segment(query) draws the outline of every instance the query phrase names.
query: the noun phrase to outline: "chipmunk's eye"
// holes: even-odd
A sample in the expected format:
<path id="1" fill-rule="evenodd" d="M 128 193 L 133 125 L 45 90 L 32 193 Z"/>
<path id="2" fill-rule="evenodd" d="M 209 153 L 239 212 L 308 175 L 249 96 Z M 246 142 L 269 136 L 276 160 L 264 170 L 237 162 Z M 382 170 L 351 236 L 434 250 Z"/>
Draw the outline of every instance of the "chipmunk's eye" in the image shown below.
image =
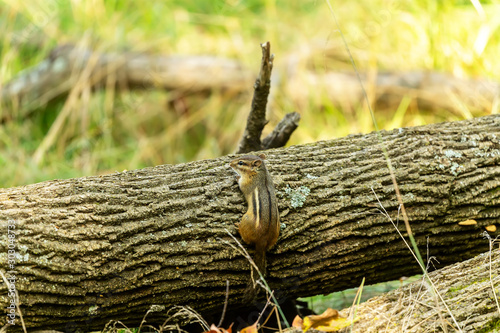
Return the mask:
<path id="1" fill-rule="evenodd" d="M 245 164 L 244 163 L 243 161 L 239 161 L 238 164 L 239 165 L 241 166 Z"/>

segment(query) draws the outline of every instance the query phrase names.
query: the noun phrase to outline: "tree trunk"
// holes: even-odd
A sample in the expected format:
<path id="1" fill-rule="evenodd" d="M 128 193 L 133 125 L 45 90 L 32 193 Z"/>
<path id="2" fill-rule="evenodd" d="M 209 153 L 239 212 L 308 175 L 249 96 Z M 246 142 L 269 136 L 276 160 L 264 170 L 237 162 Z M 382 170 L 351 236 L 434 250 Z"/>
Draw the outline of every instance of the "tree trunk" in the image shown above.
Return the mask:
<path id="1" fill-rule="evenodd" d="M 241 220 L 246 204 L 228 164 L 232 156 L 177 165 L 167 165 L 100 176 L 51 181 L 25 186 L 0 190 L 0 256 L 2 271 L 15 270 L 15 287 L 19 293 L 24 319 L 28 327 L 101 329 L 111 318 L 138 325 L 151 305 L 189 305 L 201 313 L 220 313 L 225 299 L 226 279 L 230 282 L 229 307 L 237 308 L 251 270 L 245 257 L 227 243 L 234 243 L 227 231 L 239 239 L 234 223 Z M 268 168 L 273 175 L 277 190 L 282 224 L 281 234 L 277 244 L 268 254 L 268 282 L 280 297 L 306 296 L 327 293 L 357 286 L 365 276 L 367 285 L 421 272 L 401 238 L 386 217 L 380 214 L 373 190 L 404 235 L 404 223 L 397 222 L 398 208 L 392 183 L 377 134 L 354 135 L 339 139 L 267 151 Z M 380 133 L 392 161 L 412 228 L 421 251 L 437 258 L 439 267 L 470 258 L 489 249 L 482 235 L 484 227 L 498 223 L 500 212 L 500 116 L 489 116 L 472 120 L 401 129 Z M 7 224 L 15 225 L 16 261 L 13 268 L 7 267 Z M 4 308 L 9 304 L 5 284 L 0 284 L 0 306 Z M 162 320 L 167 316 L 166 311 L 147 318 Z M 476 220 L 476 225 L 466 226 L 457 224 L 465 220 Z"/>

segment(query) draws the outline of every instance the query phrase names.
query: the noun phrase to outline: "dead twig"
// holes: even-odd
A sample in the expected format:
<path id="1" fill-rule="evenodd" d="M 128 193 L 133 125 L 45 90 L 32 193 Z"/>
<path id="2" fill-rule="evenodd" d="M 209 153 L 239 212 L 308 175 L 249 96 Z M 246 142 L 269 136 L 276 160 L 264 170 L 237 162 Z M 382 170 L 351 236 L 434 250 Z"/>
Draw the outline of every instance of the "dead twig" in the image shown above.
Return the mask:
<path id="1" fill-rule="evenodd" d="M 267 101 L 270 89 L 270 78 L 272 70 L 274 57 L 270 52 L 270 42 L 261 44 L 262 52 L 262 58 L 260 72 L 258 77 L 254 85 L 254 95 L 252 100 L 251 109 L 247 121 L 245 131 L 239 145 L 238 153 L 245 153 L 251 151 L 257 151 L 262 149 L 260 137 L 263 129 L 268 122 L 265 118 L 266 116 L 266 111 Z"/>
<path id="2" fill-rule="evenodd" d="M 239 145 L 237 153 L 244 153 L 266 149 L 281 147 L 285 145 L 293 132 L 297 128 L 300 116 L 297 112 L 293 112 L 286 115 L 269 135 L 261 142 L 261 136 L 263 129 L 268 122 L 266 119 L 266 109 L 271 83 L 271 74 L 273 66 L 274 55 L 270 54 L 270 42 L 261 44 L 262 50 L 262 58 L 260 71 L 259 75 L 254 84 L 254 95 L 252 101 L 251 108 L 244 133 Z"/>
<path id="3" fill-rule="evenodd" d="M 296 112 L 292 112 L 285 115 L 285 116 L 278 124 L 272 132 L 264 139 L 262 143 L 263 149 L 268 149 L 282 147 L 287 143 L 290 137 L 293 132 L 298 126 L 300 119 L 300 114 Z"/>

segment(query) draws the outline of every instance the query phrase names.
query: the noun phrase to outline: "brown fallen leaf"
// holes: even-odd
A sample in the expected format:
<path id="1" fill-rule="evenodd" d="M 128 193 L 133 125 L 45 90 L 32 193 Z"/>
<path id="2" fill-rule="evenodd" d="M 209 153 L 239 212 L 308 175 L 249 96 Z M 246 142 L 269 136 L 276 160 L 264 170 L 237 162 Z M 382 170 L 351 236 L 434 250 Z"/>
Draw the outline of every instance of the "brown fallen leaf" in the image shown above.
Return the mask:
<path id="1" fill-rule="evenodd" d="M 297 314 L 292 323 L 292 327 L 300 329 L 302 329 L 303 323 L 303 322 L 302 318 L 298 315 Z"/>
<path id="2" fill-rule="evenodd" d="M 257 322 L 252 325 L 244 328 L 239 332 L 241 333 L 257 333 L 258 331 L 257 326 Z"/>
<path id="3" fill-rule="evenodd" d="M 327 325 L 329 321 L 338 318 L 338 311 L 330 308 L 326 309 L 321 315 L 314 315 L 306 316 L 303 320 L 303 331 L 305 332 L 311 328 L 317 328 L 318 326 L 322 326 Z"/>
<path id="4" fill-rule="evenodd" d="M 212 324 L 209 331 L 202 332 L 205 333 L 221 333 L 221 331 L 213 324 Z"/>
<path id="5" fill-rule="evenodd" d="M 218 328 L 216 325 L 212 324 L 209 331 L 203 332 L 204 333 L 232 333 L 232 327 L 233 323 L 231 323 L 231 324 L 227 330 L 223 328 Z"/>
<path id="6" fill-rule="evenodd" d="M 325 312 L 320 315 L 312 315 L 308 316 L 303 319 L 303 331 L 305 332 L 311 328 L 314 328 L 321 331 L 329 332 L 333 332 L 350 325 L 352 322 L 345 319 L 347 318 L 339 317 L 338 311 L 330 308 L 328 308 Z"/>

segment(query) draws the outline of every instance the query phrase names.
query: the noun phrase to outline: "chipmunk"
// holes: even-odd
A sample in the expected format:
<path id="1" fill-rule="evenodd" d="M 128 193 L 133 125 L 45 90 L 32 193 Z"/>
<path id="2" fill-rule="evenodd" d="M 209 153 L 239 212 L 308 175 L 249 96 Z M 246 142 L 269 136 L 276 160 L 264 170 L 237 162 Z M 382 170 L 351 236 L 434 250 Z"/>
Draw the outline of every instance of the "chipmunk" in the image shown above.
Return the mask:
<path id="1" fill-rule="evenodd" d="M 230 166 L 234 169 L 238 176 L 236 177 L 240 188 L 244 195 L 248 204 L 248 210 L 243 216 L 242 220 L 237 224 L 239 233 L 245 243 L 255 245 L 255 254 L 254 261 L 260 272 L 264 277 L 266 274 L 266 251 L 270 249 L 277 241 L 280 227 L 278 206 L 273 181 L 264 163 L 265 155 L 261 154 L 258 156 L 248 155 L 237 158 L 230 162 Z"/>

